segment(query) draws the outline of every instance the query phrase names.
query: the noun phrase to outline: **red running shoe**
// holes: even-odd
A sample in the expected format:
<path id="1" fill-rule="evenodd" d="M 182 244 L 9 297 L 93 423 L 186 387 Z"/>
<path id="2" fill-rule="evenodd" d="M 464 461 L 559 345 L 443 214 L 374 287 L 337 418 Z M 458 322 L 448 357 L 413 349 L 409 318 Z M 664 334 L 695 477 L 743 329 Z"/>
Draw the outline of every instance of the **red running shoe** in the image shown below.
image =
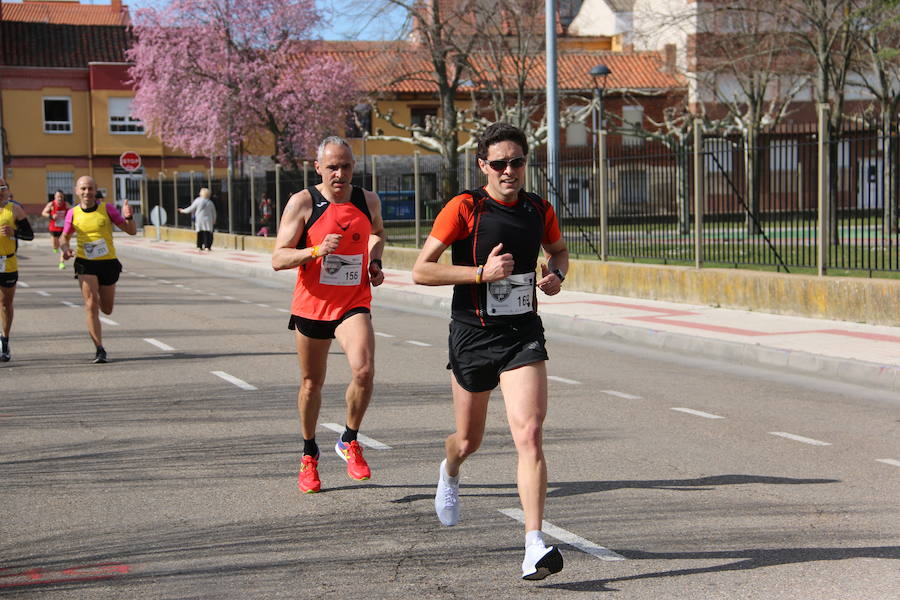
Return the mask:
<path id="1" fill-rule="evenodd" d="M 320 491 L 321 484 L 317 470 L 318 455 L 314 457 L 310 455 L 303 455 L 302 458 L 298 478 L 298 489 L 304 493 L 315 493 Z"/>
<path id="2" fill-rule="evenodd" d="M 339 439 L 335 446 L 335 450 L 338 455 L 347 462 L 347 472 L 349 477 L 355 480 L 368 480 L 371 475 L 369 467 L 363 457 L 361 447 L 356 440 L 346 443 Z"/>

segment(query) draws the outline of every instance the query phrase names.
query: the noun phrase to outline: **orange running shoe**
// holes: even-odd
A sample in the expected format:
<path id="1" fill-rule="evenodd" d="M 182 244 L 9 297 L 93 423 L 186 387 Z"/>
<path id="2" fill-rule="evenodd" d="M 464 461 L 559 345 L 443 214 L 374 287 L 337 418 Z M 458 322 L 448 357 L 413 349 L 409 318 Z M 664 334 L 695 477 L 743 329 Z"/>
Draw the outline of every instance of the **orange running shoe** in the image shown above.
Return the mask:
<path id="1" fill-rule="evenodd" d="M 310 455 L 303 455 L 302 458 L 298 478 L 298 489 L 304 493 L 315 493 L 320 491 L 321 484 L 317 470 L 318 454 L 314 457 Z"/>
<path id="2" fill-rule="evenodd" d="M 361 447 L 356 440 L 346 443 L 339 439 L 335 447 L 335 451 L 341 458 L 347 462 L 347 472 L 349 477 L 355 480 L 368 480 L 371 475 L 369 467 L 363 457 Z"/>

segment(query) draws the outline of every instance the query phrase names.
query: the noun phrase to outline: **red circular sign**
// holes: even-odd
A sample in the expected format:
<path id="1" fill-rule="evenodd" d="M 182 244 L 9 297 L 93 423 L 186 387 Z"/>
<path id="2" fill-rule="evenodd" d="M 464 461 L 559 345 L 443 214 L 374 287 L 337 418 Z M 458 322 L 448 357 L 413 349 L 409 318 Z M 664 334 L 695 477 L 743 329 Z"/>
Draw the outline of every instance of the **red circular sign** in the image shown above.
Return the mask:
<path id="1" fill-rule="evenodd" d="M 120 157 L 120 166 L 124 169 L 130 172 L 139 169 L 142 163 L 140 155 L 132 151 L 125 151 Z"/>

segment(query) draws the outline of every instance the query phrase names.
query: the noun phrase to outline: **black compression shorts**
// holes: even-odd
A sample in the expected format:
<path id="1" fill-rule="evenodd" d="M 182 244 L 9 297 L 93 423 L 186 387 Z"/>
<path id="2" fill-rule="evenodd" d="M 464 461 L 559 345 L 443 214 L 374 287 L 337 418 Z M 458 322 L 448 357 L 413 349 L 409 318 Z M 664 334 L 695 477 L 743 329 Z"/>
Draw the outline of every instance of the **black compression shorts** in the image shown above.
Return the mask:
<path id="1" fill-rule="evenodd" d="M 544 330 L 540 318 L 536 316 L 522 325 L 483 328 L 452 321 L 450 325 L 449 346 L 450 360 L 446 368 L 451 369 L 457 381 L 463 389 L 473 393 L 491 390 L 497 387 L 502 372 L 549 359 L 545 346 Z"/>
<path id="2" fill-rule="evenodd" d="M 76 257 L 74 265 L 74 271 L 76 276 L 87 275 L 96 275 L 100 286 L 108 286 L 116 284 L 119 278 L 122 269 L 122 265 L 118 259 L 96 260 L 90 260 Z"/>
<path id="3" fill-rule="evenodd" d="M 339 319 L 330 321 L 325 321 L 309 319 L 292 314 L 289 321 L 289 329 L 298 331 L 307 337 L 317 339 L 334 339 L 337 326 L 341 324 L 346 319 L 356 314 L 370 314 L 370 309 L 363 307 L 357 307 L 349 310 Z"/>

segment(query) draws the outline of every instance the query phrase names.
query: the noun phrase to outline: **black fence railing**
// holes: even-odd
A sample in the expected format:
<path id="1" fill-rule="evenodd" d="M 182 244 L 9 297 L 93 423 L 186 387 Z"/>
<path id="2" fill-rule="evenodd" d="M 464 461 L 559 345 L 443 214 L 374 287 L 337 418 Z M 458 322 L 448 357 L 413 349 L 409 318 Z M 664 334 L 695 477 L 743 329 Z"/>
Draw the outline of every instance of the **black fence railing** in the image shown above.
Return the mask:
<path id="1" fill-rule="evenodd" d="M 831 137 L 823 156 L 819 157 L 819 135 L 814 126 L 761 134 L 749 142 L 742 136 L 703 136 L 701 148 L 694 148 L 689 135 L 679 144 L 628 138 L 628 143 L 605 147 L 605 169 L 600 169 L 597 147 L 565 148 L 557 162 L 558 176 L 555 188 L 551 186 L 545 148 L 537 148 L 529 158 L 526 188 L 552 200 L 573 258 L 600 258 L 605 248 L 606 258 L 674 264 L 696 264 L 699 255 L 705 265 L 766 267 L 780 270 L 815 269 L 822 258 L 817 254 L 821 237 L 827 246 L 824 259 L 827 269 L 872 272 L 900 272 L 900 134 L 896 123 L 883 128 L 851 128 Z M 356 174 L 354 183 L 379 192 L 389 245 L 420 246 L 445 200 L 439 192 L 445 174 L 436 158 L 376 157 L 376 173 Z M 255 178 L 232 178 L 230 203 L 227 179 L 195 179 L 193 190 L 209 186 L 218 209 L 217 230 L 245 234 L 259 231 L 260 197 L 265 192 L 281 210 L 291 194 L 320 180 L 310 165 L 305 172 L 270 171 Z M 190 228 L 190 216 L 175 213 L 190 203 L 192 190 L 188 179 L 147 181 L 147 207 L 162 206 L 167 214 L 166 224 Z M 485 180 L 472 153 L 461 154 L 455 177 L 460 189 L 484 185 Z M 698 208 L 703 219 L 699 240 L 696 225 Z M 601 231 L 601 211 L 605 207 L 607 228 Z M 697 160 L 702 180 L 694 181 Z M 819 164 L 829 165 L 824 179 Z M 820 215 L 819 204 L 823 201 L 828 210 Z"/>

